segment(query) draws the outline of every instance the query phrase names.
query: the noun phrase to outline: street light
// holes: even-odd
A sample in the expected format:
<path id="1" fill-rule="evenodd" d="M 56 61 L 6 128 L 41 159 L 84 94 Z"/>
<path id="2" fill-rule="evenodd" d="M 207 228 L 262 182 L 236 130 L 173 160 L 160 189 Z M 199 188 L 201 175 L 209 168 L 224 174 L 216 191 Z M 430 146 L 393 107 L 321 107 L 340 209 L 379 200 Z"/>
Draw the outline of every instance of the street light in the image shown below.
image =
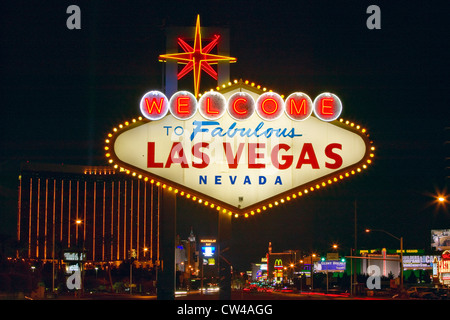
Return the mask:
<path id="1" fill-rule="evenodd" d="M 403 289 L 403 237 L 398 237 L 384 230 L 378 229 L 377 230 L 365 229 L 366 233 L 368 233 L 374 231 L 383 232 L 396 239 L 400 241 L 400 290 L 402 293 Z"/>

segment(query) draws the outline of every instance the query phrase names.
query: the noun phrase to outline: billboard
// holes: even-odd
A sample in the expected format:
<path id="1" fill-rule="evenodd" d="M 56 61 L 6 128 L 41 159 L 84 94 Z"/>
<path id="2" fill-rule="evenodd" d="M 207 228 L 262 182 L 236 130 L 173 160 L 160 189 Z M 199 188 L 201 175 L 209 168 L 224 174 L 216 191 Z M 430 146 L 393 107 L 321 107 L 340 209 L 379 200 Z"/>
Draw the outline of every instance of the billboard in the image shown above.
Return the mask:
<path id="1" fill-rule="evenodd" d="M 440 229 L 438 230 L 431 230 L 431 247 L 434 248 L 439 251 L 450 250 L 450 229 Z"/>
<path id="2" fill-rule="evenodd" d="M 338 119 L 343 108 L 339 98 L 331 93 L 320 94 L 314 100 L 299 91 L 286 97 L 241 81 L 237 81 L 217 91 L 206 92 L 197 100 L 193 94 L 185 91 L 176 92 L 170 99 L 159 91 L 150 91 L 143 96 L 140 103 L 142 116 L 114 127 L 106 139 L 105 152 L 109 162 L 120 171 L 149 181 L 216 210 L 237 216 L 242 215 L 247 216 L 267 210 L 363 172 L 373 162 L 374 148 L 364 128 L 352 122 Z"/>

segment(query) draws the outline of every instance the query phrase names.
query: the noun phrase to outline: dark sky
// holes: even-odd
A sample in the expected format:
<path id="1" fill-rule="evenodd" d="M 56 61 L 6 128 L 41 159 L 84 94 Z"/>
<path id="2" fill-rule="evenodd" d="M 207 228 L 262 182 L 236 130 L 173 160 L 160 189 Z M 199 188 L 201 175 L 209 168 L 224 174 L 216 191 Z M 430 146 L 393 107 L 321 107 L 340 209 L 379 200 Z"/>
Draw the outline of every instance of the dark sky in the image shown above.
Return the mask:
<path id="1" fill-rule="evenodd" d="M 164 26 L 194 26 L 196 17 L 200 13 L 202 27 L 230 27 L 230 54 L 238 60 L 231 67 L 231 79 L 248 79 L 286 95 L 296 91 L 307 92 L 312 98 L 325 90 L 337 94 L 343 102 L 343 117 L 367 127 L 377 149 L 374 165 L 364 174 L 252 219 L 233 221 L 233 259 L 237 266 L 247 266 L 265 254 L 268 242 L 272 242 L 274 251 L 293 249 L 325 251 L 336 241 L 346 253 L 354 244 L 354 204 L 357 200 L 357 228 L 382 229 L 404 238 L 405 248 L 429 249 L 431 228 L 450 228 L 449 212 L 432 204 L 434 194 L 445 189 L 448 161 L 449 119 L 449 28 L 443 1 L 238 1 L 6 1 L 1 2 L 1 66 L 0 193 L 1 197 L 0 232 L 14 234 L 15 228 L 18 164 L 23 161 L 88 165 L 106 165 L 101 149 L 105 135 L 112 126 L 139 115 L 138 103 L 145 91 L 162 89 L 162 65 L 156 58 L 165 51 Z M 215 214 L 185 205 L 181 199 L 178 217 L 180 235 L 186 238 L 192 225 L 198 235 L 215 232 Z M 384 234 L 366 235 L 358 231 L 357 248 L 395 248 L 399 242 Z M 366 27 L 367 7 L 375 3 L 381 8 L 381 30 L 370 30 Z M 67 7 L 75 3 L 81 8 L 81 30 L 66 29 Z"/>

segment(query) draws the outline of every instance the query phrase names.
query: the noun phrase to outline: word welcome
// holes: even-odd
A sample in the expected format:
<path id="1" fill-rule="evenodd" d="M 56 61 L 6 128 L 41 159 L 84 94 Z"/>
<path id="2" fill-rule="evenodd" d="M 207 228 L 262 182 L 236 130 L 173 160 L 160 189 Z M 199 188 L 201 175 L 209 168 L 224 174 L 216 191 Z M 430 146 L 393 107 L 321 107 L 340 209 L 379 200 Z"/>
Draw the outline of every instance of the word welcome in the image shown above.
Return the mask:
<path id="1" fill-rule="evenodd" d="M 213 91 L 208 92 L 201 96 L 198 101 L 192 93 L 185 91 L 176 92 L 169 100 L 162 92 L 156 91 L 150 91 L 143 96 L 140 102 L 140 109 L 143 116 L 150 120 L 157 120 L 162 119 L 169 111 L 177 120 L 187 120 L 191 118 L 198 112 L 207 120 L 216 120 L 222 117 L 226 111 L 234 120 L 244 120 L 248 119 L 256 113 L 260 118 L 266 121 L 274 121 L 284 114 L 294 121 L 303 121 L 310 117 L 313 112 L 320 120 L 328 122 L 336 120 L 340 115 L 342 111 L 342 104 L 339 98 L 335 95 L 331 93 L 323 93 L 318 95 L 313 101 L 307 94 L 300 92 L 293 93 L 284 100 L 280 95 L 274 92 L 266 92 L 260 95 L 256 101 L 248 92 L 237 92 L 231 95 L 227 101 L 221 93 Z"/>

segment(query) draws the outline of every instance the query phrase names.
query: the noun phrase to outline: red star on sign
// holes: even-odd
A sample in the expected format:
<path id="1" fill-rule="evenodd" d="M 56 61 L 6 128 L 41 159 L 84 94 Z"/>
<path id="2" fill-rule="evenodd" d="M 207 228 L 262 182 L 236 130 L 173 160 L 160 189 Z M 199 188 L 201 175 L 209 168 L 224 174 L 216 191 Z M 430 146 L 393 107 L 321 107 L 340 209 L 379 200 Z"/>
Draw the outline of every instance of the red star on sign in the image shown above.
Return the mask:
<path id="1" fill-rule="evenodd" d="M 200 26 L 200 18 L 198 14 L 195 31 L 194 47 L 192 47 L 179 37 L 177 42 L 184 51 L 183 53 L 165 54 L 159 56 L 159 59 L 164 62 L 167 60 L 174 60 L 181 64 L 185 64 L 184 68 L 177 75 L 178 81 L 191 71 L 193 70 L 195 95 L 197 98 L 199 91 L 199 87 L 202 69 L 204 71 L 216 80 L 218 79 L 216 71 L 212 68 L 211 64 L 218 64 L 219 61 L 223 61 L 236 62 L 236 58 L 220 55 L 210 54 L 211 50 L 216 46 L 220 37 L 219 35 L 215 35 L 212 41 L 204 47 L 202 48 Z"/>

